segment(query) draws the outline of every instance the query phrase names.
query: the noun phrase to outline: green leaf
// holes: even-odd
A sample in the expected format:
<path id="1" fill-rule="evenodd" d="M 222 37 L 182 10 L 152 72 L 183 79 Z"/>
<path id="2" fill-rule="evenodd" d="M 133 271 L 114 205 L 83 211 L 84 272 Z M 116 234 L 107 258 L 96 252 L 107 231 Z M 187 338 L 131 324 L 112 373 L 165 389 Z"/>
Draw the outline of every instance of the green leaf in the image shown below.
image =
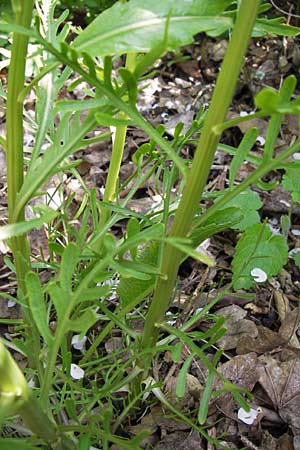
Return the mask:
<path id="1" fill-rule="evenodd" d="M 284 176 L 283 174 L 282 183 L 283 188 L 289 191 L 290 192 L 300 192 L 300 173 L 298 168 L 288 168 L 290 169 L 286 170 Z"/>
<path id="2" fill-rule="evenodd" d="M 84 51 L 91 56 L 118 55 L 130 52 L 148 52 L 160 43 L 165 43 L 165 36 L 166 22 L 169 21 L 168 30 L 167 51 L 176 50 L 180 46 L 193 42 L 193 36 L 197 33 L 212 30 L 224 31 L 232 26 L 232 19 L 228 17 L 217 17 L 231 4 L 236 2 L 232 0 L 215 0 L 211 2 L 204 0 L 197 0 L 185 2 L 175 2 L 171 0 L 132 0 L 127 3 L 119 2 L 101 14 L 74 40 L 73 47 L 80 52 Z"/>
<path id="3" fill-rule="evenodd" d="M 91 288 L 87 289 L 81 293 L 79 300 L 78 298 L 78 303 L 82 304 L 82 302 L 87 301 L 91 301 L 98 300 L 103 297 L 107 297 L 107 296 L 111 290 L 111 286 L 109 285 L 105 285 L 101 286 L 98 286 L 94 288 Z"/>
<path id="4" fill-rule="evenodd" d="M 232 262 L 233 280 L 234 289 L 249 289 L 256 283 L 251 275 L 251 271 L 256 268 L 263 270 L 269 278 L 277 274 L 287 262 L 288 254 L 288 248 L 284 237 L 280 235 L 273 235 L 268 225 L 261 224 L 257 224 L 247 228 L 236 246 L 236 251 Z"/>
<path id="5" fill-rule="evenodd" d="M 296 36 L 300 34 L 300 28 L 285 24 L 286 18 L 282 17 L 278 17 L 280 18 L 270 19 L 260 18 L 256 20 L 252 33 L 252 36 L 256 37 L 263 36 L 266 34 L 273 34 L 281 36 Z"/>
<path id="6" fill-rule="evenodd" d="M 234 207 L 239 209 L 243 216 L 243 219 L 237 223 L 231 226 L 232 229 L 237 229 L 243 231 L 248 227 L 252 225 L 260 222 L 260 218 L 257 210 L 262 207 L 262 203 L 258 194 L 250 189 L 248 189 L 237 195 L 234 199 L 227 202 L 225 206 L 221 207 L 220 210 L 228 209 L 226 208 L 230 207 Z M 217 197 L 216 204 L 221 198 L 223 197 Z"/>
<path id="7" fill-rule="evenodd" d="M 300 115 L 300 103 L 299 99 L 291 100 L 293 101 L 288 101 L 283 98 L 278 91 L 272 88 L 268 87 L 261 90 L 255 97 L 255 105 L 267 114 L 274 114 L 278 113 L 283 114 L 293 114 Z"/>
<path id="8" fill-rule="evenodd" d="M 296 267 L 298 267 L 300 270 L 300 252 L 296 250 L 300 250 L 299 249 L 298 247 L 297 249 L 293 249 L 297 251 L 293 253 L 292 252 L 292 257 L 295 263 Z"/>
<path id="9" fill-rule="evenodd" d="M 59 277 L 60 284 L 63 290 L 67 292 L 72 291 L 72 282 L 76 269 L 80 255 L 80 251 L 79 246 L 72 242 L 68 244 L 63 253 L 60 270 Z"/>
<path id="10" fill-rule="evenodd" d="M 27 292 L 29 300 L 29 304 L 32 316 L 39 331 L 41 335 L 44 339 L 48 346 L 50 347 L 53 341 L 53 337 L 49 329 L 48 324 L 48 319 L 44 296 L 39 278 L 37 274 L 33 272 L 26 273 L 25 283 L 26 281 Z"/>
<path id="11" fill-rule="evenodd" d="M 198 226 L 197 225 L 197 221 L 196 219 L 190 236 L 192 240 L 195 247 L 201 244 L 204 240 L 213 235 L 221 232 L 230 228 L 240 223 L 244 218 L 241 209 L 237 207 L 224 207 L 224 209 L 221 209 L 215 213 L 210 217 Z"/>
<path id="12" fill-rule="evenodd" d="M 48 284 L 47 289 L 50 295 L 51 300 L 53 303 L 57 312 L 58 320 L 61 320 L 64 316 L 70 300 L 70 293 L 64 290 L 55 283 L 52 283 Z"/>
<path id="13" fill-rule="evenodd" d="M 96 314 L 95 311 L 90 308 L 87 310 L 80 316 L 76 319 L 70 320 L 68 322 L 68 327 L 70 331 L 74 331 L 82 334 L 85 335 L 88 329 L 93 326 L 98 319 Z"/>
<path id="14" fill-rule="evenodd" d="M 186 380 L 187 374 L 191 363 L 195 356 L 195 354 L 191 353 L 186 359 L 183 364 L 178 375 L 176 386 L 176 397 L 183 398 L 185 394 Z"/>
<path id="15" fill-rule="evenodd" d="M 127 278 L 122 276 L 122 273 L 120 277 L 120 282 L 117 288 L 117 293 L 121 300 L 123 307 L 131 303 L 135 300 L 141 300 L 151 293 L 154 287 L 156 277 L 153 275 L 147 280 L 141 280 L 134 278 Z M 159 243 L 155 242 L 148 245 L 142 250 L 141 249 L 137 257 L 137 261 L 143 263 L 150 264 L 155 266 L 158 262 L 158 244 Z"/>
<path id="16" fill-rule="evenodd" d="M 106 113 L 99 111 L 95 113 L 95 118 L 97 122 L 98 123 L 104 126 L 108 127 L 113 126 L 117 127 L 121 125 L 122 126 L 126 126 L 134 124 L 131 120 L 119 119 L 112 116 Z"/>
<path id="17" fill-rule="evenodd" d="M 46 212 L 41 215 L 41 217 L 30 220 L 7 225 L 0 227 L 0 240 L 9 239 L 13 237 L 25 234 L 31 230 L 35 228 L 41 228 L 44 224 L 49 222 L 58 216 L 59 213 L 49 208 L 47 208 Z"/>
<path id="18" fill-rule="evenodd" d="M 40 449 L 40 447 L 36 447 L 32 445 L 29 443 L 24 442 L 24 438 L 22 438 L 22 442 L 20 442 L 20 438 L 16 439 L 12 438 L 0 438 L 0 450 L 36 450 Z"/>
<path id="19" fill-rule="evenodd" d="M 132 278 L 142 280 L 150 280 L 151 276 L 149 273 L 159 273 L 156 268 L 148 264 L 144 264 L 136 262 L 122 260 L 124 261 L 112 261 L 111 264 L 114 269 L 124 278 Z M 148 273 L 143 271 L 144 268 Z"/>
<path id="20" fill-rule="evenodd" d="M 170 237 L 165 239 L 167 242 L 182 252 L 185 256 L 185 259 L 188 255 L 189 256 L 207 265 L 211 267 L 215 265 L 215 260 L 208 256 L 203 253 L 199 252 L 191 247 L 192 242 L 191 240 L 187 240 L 184 238 L 176 238 Z"/>

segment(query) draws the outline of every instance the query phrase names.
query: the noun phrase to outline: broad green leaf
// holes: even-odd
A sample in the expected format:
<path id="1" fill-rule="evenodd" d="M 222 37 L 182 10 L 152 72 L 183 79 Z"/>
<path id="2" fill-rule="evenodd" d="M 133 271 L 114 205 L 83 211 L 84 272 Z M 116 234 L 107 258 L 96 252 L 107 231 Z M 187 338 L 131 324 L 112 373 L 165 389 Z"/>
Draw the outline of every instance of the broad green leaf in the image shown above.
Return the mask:
<path id="1" fill-rule="evenodd" d="M 85 52 L 92 56 L 101 56 L 114 54 L 118 55 L 130 52 L 147 52 L 161 43 L 164 48 L 166 21 L 168 21 L 168 31 L 167 50 L 176 50 L 180 46 L 193 42 L 193 36 L 197 33 L 212 30 L 224 31 L 232 26 L 232 19 L 228 17 L 219 17 L 230 4 L 236 3 L 232 0 L 215 0 L 211 2 L 204 0 L 185 1 L 159 0 L 132 0 L 127 3 L 119 2 L 98 16 L 73 42 L 73 47 L 80 52 Z"/>
<path id="2" fill-rule="evenodd" d="M 76 319 L 70 320 L 68 322 L 68 327 L 70 331 L 74 331 L 85 335 L 89 328 L 93 326 L 98 319 L 96 314 L 95 311 L 90 308 L 87 310 L 80 316 Z"/>
<path id="3" fill-rule="evenodd" d="M 246 229 L 236 247 L 236 251 L 232 262 L 233 280 L 234 289 L 250 289 L 255 283 L 254 279 L 250 272 L 254 269 L 258 268 L 265 272 L 268 278 L 272 277 L 278 273 L 286 263 L 288 256 L 288 248 L 284 237 L 280 235 L 273 235 L 268 225 L 260 224 L 256 224 Z"/>
<path id="4" fill-rule="evenodd" d="M 80 254 L 80 248 L 76 244 L 72 242 L 68 244 L 63 253 L 60 269 L 59 278 L 60 284 L 63 290 L 67 292 L 72 292 L 72 281 L 75 273 L 79 258 Z"/>
<path id="5" fill-rule="evenodd" d="M 258 194 L 250 189 L 247 189 L 238 195 L 233 199 L 227 202 L 226 205 L 220 208 L 222 210 L 226 209 L 229 207 L 234 207 L 239 209 L 243 216 L 243 219 L 239 222 L 231 226 L 232 229 L 237 229 L 243 231 L 248 227 L 252 225 L 260 222 L 260 218 L 257 210 L 262 207 L 262 203 Z M 218 202 L 221 197 L 217 198 L 216 202 Z"/>
<path id="6" fill-rule="evenodd" d="M 0 227 L 0 240 L 9 239 L 13 237 L 25 234 L 31 230 L 35 228 L 41 228 L 44 224 L 49 222 L 58 216 L 58 212 L 47 208 L 46 212 L 41 215 L 41 217 L 34 219 L 30 220 L 7 225 Z"/>
<path id="7" fill-rule="evenodd" d="M 242 140 L 237 149 L 236 153 L 233 158 L 230 165 L 229 178 L 229 184 L 232 189 L 234 180 L 239 169 L 241 165 L 246 158 L 249 152 L 255 143 L 258 136 L 258 132 L 257 128 L 250 128 L 244 135 Z"/>
<path id="8" fill-rule="evenodd" d="M 48 324 L 48 319 L 44 296 L 39 278 L 37 274 L 33 272 L 28 272 L 25 279 L 31 314 L 40 333 L 49 347 L 53 341 L 53 337 L 49 329 Z"/>

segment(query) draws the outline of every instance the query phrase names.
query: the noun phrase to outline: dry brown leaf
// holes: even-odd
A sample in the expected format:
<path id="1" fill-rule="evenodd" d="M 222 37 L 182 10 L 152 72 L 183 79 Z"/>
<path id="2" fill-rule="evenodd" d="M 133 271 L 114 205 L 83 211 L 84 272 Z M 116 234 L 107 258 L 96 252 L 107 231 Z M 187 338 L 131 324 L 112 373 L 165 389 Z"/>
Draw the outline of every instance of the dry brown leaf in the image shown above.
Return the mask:
<path id="1" fill-rule="evenodd" d="M 251 321 L 243 318 L 248 314 L 245 310 L 236 305 L 232 305 L 218 310 L 216 314 L 227 318 L 225 325 L 227 332 L 216 344 L 225 350 L 236 348 L 239 341 L 245 335 L 247 339 L 256 337 L 258 333 L 255 323 Z"/>
<path id="2" fill-rule="evenodd" d="M 259 364 L 257 368 L 259 375 L 259 382 L 268 395 L 281 418 L 288 424 L 300 430 L 300 359 L 296 358 L 285 361 L 277 361 L 269 355 L 265 355 L 260 357 L 259 358 Z"/>

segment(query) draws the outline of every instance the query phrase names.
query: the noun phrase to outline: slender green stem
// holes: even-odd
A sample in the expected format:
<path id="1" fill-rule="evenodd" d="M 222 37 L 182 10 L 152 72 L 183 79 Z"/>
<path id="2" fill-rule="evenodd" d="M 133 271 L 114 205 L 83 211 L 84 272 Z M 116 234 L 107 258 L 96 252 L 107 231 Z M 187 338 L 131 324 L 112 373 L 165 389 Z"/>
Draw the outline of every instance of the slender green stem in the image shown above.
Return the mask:
<path id="1" fill-rule="evenodd" d="M 126 139 L 127 129 L 127 125 L 118 125 L 116 129 L 114 138 L 113 143 L 111 159 L 109 167 L 108 174 L 105 186 L 105 190 L 103 198 L 103 201 L 107 202 L 111 202 L 115 200 L 117 189 L 119 177 L 120 169 L 123 157 L 125 143 Z M 135 53 L 128 53 L 126 60 L 126 68 L 133 72 L 135 67 L 136 55 Z M 103 208 L 100 220 L 99 228 L 101 229 L 110 218 L 111 212 L 107 209 Z M 127 119 L 128 115 L 123 112 L 119 112 L 118 117 L 120 119 Z"/>
<path id="2" fill-rule="evenodd" d="M 173 222 L 170 232 L 170 236 L 181 237 L 186 236 L 190 229 L 198 204 L 203 192 L 220 136 L 213 128 L 224 122 L 234 91 L 251 32 L 258 11 L 259 0 L 242 0 L 233 32 L 222 66 L 213 95 L 211 103 L 197 147 L 195 156 L 185 189 Z M 160 323 L 168 306 L 175 282 L 182 253 L 167 243 L 164 251 L 161 272 L 167 275 L 167 279 L 159 278 L 146 320 L 142 343 L 142 347 L 154 345 L 158 336 L 158 330 L 154 324 Z"/>

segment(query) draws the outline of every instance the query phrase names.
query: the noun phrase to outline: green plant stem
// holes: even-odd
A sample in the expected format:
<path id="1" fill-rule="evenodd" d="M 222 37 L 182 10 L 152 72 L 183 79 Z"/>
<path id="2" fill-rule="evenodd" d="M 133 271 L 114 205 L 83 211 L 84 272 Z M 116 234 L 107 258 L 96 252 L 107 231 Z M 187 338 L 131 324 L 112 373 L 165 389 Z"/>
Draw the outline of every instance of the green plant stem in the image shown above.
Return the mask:
<path id="1" fill-rule="evenodd" d="M 15 209 L 17 195 L 21 188 L 23 183 L 23 172 L 24 168 L 23 153 L 23 103 L 18 101 L 18 96 L 24 87 L 26 58 L 27 54 L 28 37 L 18 33 L 14 33 L 11 54 L 11 58 L 8 76 L 7 115 L 6 119 L 7 129 L 6 147 L 7 173 L 8 199 L 8 207 L 9 223 L 13 223 L 13 217 Z M 10 244 L 14 255 L 18 284 L 18 288 L 25 294 L 25 274 L 30 269 L 29 252 L 29 248 L 27 240 L 25 236 L 22 236 L 11 239 Z M 32 20 L 33 0 L 28 0 L 23 7 L 20 2 L 15 2 L 14 6 L 15 10 L 15 23 L 24 27 L 29 28 Z M 19 214 L 15 221 L 19 221 L 24 220 L 24 207 Z"/>
<path id="2" fill-rule="evenodd" d="M 6 132 L 7 134 L 6 145 L 7 178 L 8 200 L 8 215 L 10 224 L 24 220 L 24 207 L 21 208 L 17 217 L 14 218 L 17 201 L 17 196 L 23 184 L 24 157 L 23 154 L 23 102 L 18 101 L 18 97 L 24 87 L 25 75 L 25 69 L 28 41 L 28 36 L 14 32 L 11 53 L 11 58 L 8 75 Z M 24 299 L 26 296 L 25 275 L 30 269 L 30 253 L 29 244 L 26 235 L 22 235 L 11 239 L 10 244 L 14 258 L 19 295 Z M 27 345 L 31 352 L 28 356 L 30 366 L 39 368 L 40 365 L 38 360 L 40 349 L 39 340 L 39 334 L 32 319 L 29 309 L 26 306 L 22 308 L 22 313 L 26 327 Z M 25 2 L 14 1 L 15 23 L 29 29 L 31 23 L 34 0 L 29 0 Z"/>
<path id="3" fill-rule="evenodd" d="M 122 162 L 125 143 L 126 139 L 127 129 L 127 125 L 117 125 L 113 143 L 111 159 L 109 167 L 108 174 L 105 186 L 105 190 L 103 198 L 103 201 L 108 202 L 112 202 L 115 200 L 117 189 L 121 164 Z M 126 59 L 126 68 L 132 72 L 135 70 L 136 53 L 128 53 Z M 108 209 L 103 208 L 102 211 L 100 221 L 99 228 L 102 229 L 106 222 L 109 220 L 111 213 Z M 119 112 L 118 118 L 124 120 L 128 119 L 128 115 L 123 112 Z"/>
<path id="4" fill-rule="evenodd" d="M 215 132 L 214 127 L 224 122 L 233 94 L 256 16 L 260 0 L 242 0 L 233 32 L 222 66 L 213 95 L 210 107 L 207 114 L 201 136 L 198 143 L 194 160 L 189 174 L 187 183 L 170 231 L 170 236 L 179 237 L 185 237 L 189 232 L 198 204 L 203 192 L 218 143 L 221 135 Z M 141 344 L 142 348 L 155 345 L 159 332 L 155 325 L 161 322 L 168 307 L 177 275 L 182 253 L 167 243 L 164 252 L 161 271 L 168 279 L 159 278 L 151 304 L 145 322 L 145 328 Z M 144 361 L 139 362 L 144 365 Z"/>

